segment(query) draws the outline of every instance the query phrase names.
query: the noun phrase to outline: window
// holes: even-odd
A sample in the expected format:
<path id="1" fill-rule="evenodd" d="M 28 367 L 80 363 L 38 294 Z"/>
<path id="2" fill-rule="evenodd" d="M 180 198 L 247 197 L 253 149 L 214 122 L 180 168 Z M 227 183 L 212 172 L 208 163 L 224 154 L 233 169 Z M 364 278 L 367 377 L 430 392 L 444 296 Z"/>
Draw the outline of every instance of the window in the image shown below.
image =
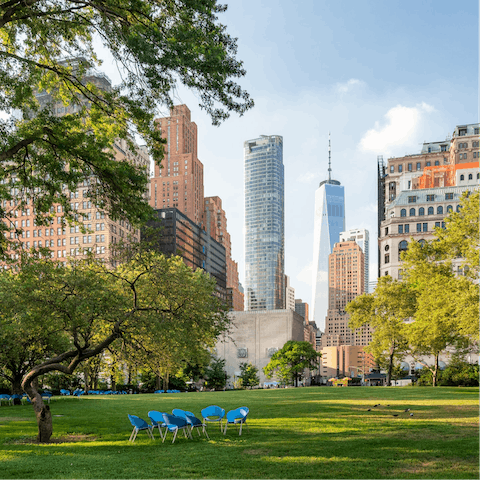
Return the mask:
<path id="1" fill-rule="evenodd" d="M 437 214 L 443 214 L 443 206 L 438 206 L 437 209 Z"/>
<path id="2" fill-rule="evenodd" d="M 404 240 L 400 242 L 398 248 L 399 260 L 401 260 L 401 253 L 407 250 L 408 246 L 408 242 L 405 240 Z"/>
<path id="3" fill-rule="evenodd" d="M 405 224 L 404 227 L 404 233 L 409 233 L 409 224 Z"/>
<path id="4" fill-rule="evenodd" d="M 398 165 L 398 171 L 400 174 L 403 170 L 403 165 Z"/>
<path id="5" fill-rule="evenodd" d="M 428 223 L 423 223 L 423 232 L 428 232 Z"/>
<path id="6" fill-rule="evenodd" d="M 452 200 L 453 198 L 453 193 L 446 193 L 445 195 L 445 199 L 448 200 Z"/>
<path id="7" fill-rule="evenodd" d="M 406 217 L 406 209 L 401 209 L 400 216 L 402 217 Z"/>
<path id="8" fill-rule="evenodd" d="M 412 170 L 412 163 L 408 163 L 408 171 L 411 172 Z"/>
<path id="9" fill-rule="evenodd" d="M 394 173 L 395 169 L 394 165 L 391 165 L 390 168 L 390 173 Z"/>
<path id="10" fill-rule="evenodd" d="M 420 207 L 419 210 L 418 215 L 420 216 L 424 216 L 425 212 L 424 208 L 422 207 Z"/>
<path id="11" fill-rule="evenodd" d="M 408 203 L 416 203 L 416 196 L 409 196 L 408 199 Z"/>
<path id="12" fill-rule="evenodd" d="M 421 232 L 422 230 L 422 225 L 421 223 L 417 223 L 416 226 L 416 230 L 417 232 Z"/>
<path id="13" fill-rule="evenodd" d="M 473 179 L 473 175 L 471 174 L 469 174 L 468 177 L 469 180 L 472 180 Z"/>
<path id="14" fill-rule="evenodd" d="M 417 171 L 421 170 L 421 162 L 417 162 L 416 165 L 416 169 Z"/>
<path id="15" fill-rule="evenodd" d="M 461 174 L 460 177 L 460 181 L 464 181 L 465 178 L 463 174 Z"/>
<path id="16" fill-rule="evenodd" d="M 474 128 L 474 133 L 475 135 L 479 135 L 480 133 L 480 128 Z"/>
<path id="17" fill-rule="evenodd" d="M 385 236 L 387 236 L 389 232 L 389 228 L 387 226 L 385 229 Z"/>
<path id="18" fill-rule="evenodd" d="M 435 201 L 435 195 L 427 195 L 427 201 Z"/>
<path id="19" fill-rule="evenodd" d="M 411 208 L 409 212 L 409 216 L 416 216 L 416 212 L 415 208 Z"/>
<path id="20" fill-rule="evenodd" d="M 426 164 L 427 167 L 430 167 L 431 166 L 431 162 L 429 161 L 427 161 Z"/>
<path id="21" fill-rule="evenodd" d="M 439 223 L 441 222 L 435 222 L 435 228 L 439 228 L 441 224 Z"/>
<path id="22" fill-rule="evenodd" d="M 459 205 L 457 205 L 456 210 L 458 212 L 460 212 L 461 208 L 461 206 Z"/>
<path id="23" fill-rule="evenodd" d="M 447 150 L 447 145 L 441 145 L 441 150 L 442 152 L 446 152 Z"/>
<path id="24" fill-rule="evenodd" d="M 384 263 L 386 264 L 390 262 L 390 256 L 389 254 L 385 254 L 384 259 Z"/>
<path id="25" fill-rule="evenodd" d="M 439 166 L 439 162 L 437 159 L 434 164 L 435 166 Z"/>
<path id="26" fill-rule="evenodd" d="M 401 225 L 398 225 L 398 232 L 399 234 L 403 234 L 403 225 L 399 224 Z"/>
<path id="27" fill-rule="evenodd" d="M 419 240 L 418 242 L 421 246 L 422 248 L 425 244 L 427 242 L 423 239 Z"/>
<path id="28" fill-rule="evenodd" d="M 448 213 L 453 212 L 453 208 L 452 205 L 448 205 L 446 209 L 447 214 Z"/>

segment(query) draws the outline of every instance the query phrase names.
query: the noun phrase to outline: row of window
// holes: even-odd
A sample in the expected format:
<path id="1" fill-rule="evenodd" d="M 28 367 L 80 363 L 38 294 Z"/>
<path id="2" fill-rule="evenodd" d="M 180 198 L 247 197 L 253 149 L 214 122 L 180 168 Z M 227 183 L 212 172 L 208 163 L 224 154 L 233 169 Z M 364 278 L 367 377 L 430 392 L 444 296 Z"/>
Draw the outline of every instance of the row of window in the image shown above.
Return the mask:
<path id="1" fill-rule="evenodd" d="M 407 171 L 409 172 L 413 172 L 413 163 L 408 163 L 407 166 Z M 422 167 L 421 162 L 416 162 L 416 171 L 421 171 Z M 397 169 L 398 173 L 402 173 L 403 171 L 403 164 L 398 164 Z M 391 164 L 390 169 L 390 173 L 395 173 L 395 166 Z M 426 168 L 431 166 L 431 161 L 427 161 L 425 164 Z M 436 160 L 434 163 L 435 166 L 439 166 L 440 164 L 439 160 Z M 445 156 L 443 160 L 444 164 L 448 163 L 448 160 Z"/>
<path id="2" fill-rule="evenodd" d="M 427 215 L 432 215 L 436 212 L 433 206 L 427 208 Z M 418 216 L 425 216 L 425 208 L 421 206 L 418 210 Z M 444 214 L 444 207 L 440 205 L 441 206 L 437 206 L 437 215 Z M 410 208 L 409 212 L 409 216 L 417 216 L 416 208 Z M 400 213 L 400 217 L 407 217 L 407 209 L 401 209 Z M 446 212 L 449 213 L 453 211 L 453 206 L 449 204 L 446 208 Z M 459 205 L 457 205 L 456 210 L 458 213 L 462 207 Z"/>
<path id="3" fill-rule="evenodd" d="M 460 181 L 464 181 L 465 180 L 465 176 L 466 175 L 462 174 L 460 176 Z M 473 180 L 473 174 L 469 174 L 468 176 L 468 180 Z M 477 173 L 477 180 L 480 179 L 480 173 Z"/>
<path id="4" fill-rule="evenodd" d="M 410 224 L 399 224 L 398 227 L 398 234 L 410 233 Z M 416 226 L 416 232 L 428 232 L 428 223 L 417 223 Z M 438 227 L 445 228 L 445 222 L 435 222 L 435 227 Z M 387 233 L 388 235 L 388 231 L 387 229 Z"/>

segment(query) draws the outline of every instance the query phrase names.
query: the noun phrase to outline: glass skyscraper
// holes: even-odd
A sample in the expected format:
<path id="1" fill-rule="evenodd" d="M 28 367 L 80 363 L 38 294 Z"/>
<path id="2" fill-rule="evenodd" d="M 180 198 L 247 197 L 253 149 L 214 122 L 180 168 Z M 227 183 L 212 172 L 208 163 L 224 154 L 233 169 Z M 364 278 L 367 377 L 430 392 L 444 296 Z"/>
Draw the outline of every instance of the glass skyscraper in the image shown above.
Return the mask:
<path id="1" fill-rule="evenodd" d="M 329 174 L 329 179 L 321 182 L 315 194 L 314 244 L 313 257 L 313 319 L 320 330 L 325 332 L 325 320 L 328 308 L 329 276 L 329 270 L 328 266 L 329 254 L 332 253 L 335 243 L 339 242 L 340 234 L 345 228 L 344 187 L 340 185 L 339 181 L 331 179 Z"/>
<path id="2" fill-rule="evenodd" d="M 245 178 L 245 310 L 272 310 L 285 308 L 284 242 L 284 177 L 283 154 L 283 137 L 274 135 L 262 137 L 244 142 Z"/>

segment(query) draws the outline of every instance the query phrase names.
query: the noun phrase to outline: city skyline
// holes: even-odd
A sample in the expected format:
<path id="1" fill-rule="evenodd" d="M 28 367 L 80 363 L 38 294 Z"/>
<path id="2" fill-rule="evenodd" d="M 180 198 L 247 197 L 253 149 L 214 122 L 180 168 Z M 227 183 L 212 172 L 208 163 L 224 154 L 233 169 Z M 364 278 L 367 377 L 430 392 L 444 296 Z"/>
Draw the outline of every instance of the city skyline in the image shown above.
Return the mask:
<path id="1" fill-rule="evenodd" d="M 347 9 L 336 3 L 307 1 L 294 13 L 286 1 L 279 1 L 274 10 L 268 3 L 247 1 L 230 3 L 227 13 L 218 15 L 231 35 L 238 38 L 238 57 L 244 61 L 247 74 L 240 82 L 253 96 L 256 106 L 240 118 L 234 115 L 219 127 L 213 127 L 207 115 L 198 106 L 196 95 L 178 88 L 175 104 L 187 104 L 198 127 L 198 156 L 204 164 L 205 196 L 218 195 L 222 200 L 232 240 L 232 258 L 239 263 L 240 282 L 244 283 L 243 210 L 243 143 L 245 139 L 272 133 L 284 136 L 285 194 L 285 270 L 298 297 L 312 305 L 311 292 L 314 194 L 320 180 L 328 177 L 328 132 L 332 131 L 332 154 L 335 176 L 345 187 L 346 229 L 367 228 L 372 238 L 370 252 L 370 280 L 377 276 L 377 249 L 373 240 L 377 235 L 377 155 L 398 157 L 421 151 L 423 141 L 439 141 L 452 134 L 456 125 L 476 122 L 478 118 L 478 4 L 454 6 L 442 0 L 434 4 L 409 2 L 398 4 L 353 4 Z M 100 57 L 107 60 L 100 68 L 107 73 L 115 84 L 121 82 L 101 50 Z M 448 35 L 437 25 L 447 25 L 456 35 Z M 159 116 L 169 114 L 166 106 Z"/>

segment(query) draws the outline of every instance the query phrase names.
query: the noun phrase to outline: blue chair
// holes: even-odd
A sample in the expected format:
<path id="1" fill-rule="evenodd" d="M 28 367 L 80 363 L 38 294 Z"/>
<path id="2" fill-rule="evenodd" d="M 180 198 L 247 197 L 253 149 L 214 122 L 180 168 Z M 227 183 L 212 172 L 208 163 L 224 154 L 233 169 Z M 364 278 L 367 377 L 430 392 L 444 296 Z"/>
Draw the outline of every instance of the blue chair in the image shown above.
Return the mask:
<path id="1" fill-rule="evenodd" d="M 179 409 L 173 409 L 172 414 L 179 417 L 184 418 L 187 422 L 190 428 L 190 434 L 192 433 L 194 428 L 202 428 L 203 432 L 209 441 L 208 432 L 207 434 L 205 427 L 207 425 L 197 418 L 192 412 L 186 411 Z M 199 437 L 201 432 L 197 429 Z"/>
<path id="2" fill-rule="evenodd" d="M 133 427 L 134 427 L 129 439 L 129 441 L 134 442 L 139 431 L 146 430 L 147 434 L 150 438 L 154 439 L 152 431 L 152 426 L 150 425 L 144 420 L 137 416 L 128 414 L 128 417 Z"/>
<path id="3" fill-rule="evenodd" d="M 53 396 L 51 392 L 45 391 L 47 392 L 45 392 L 41 394 L 42 400 L 46 400 L 48 404 L 49 402 L 50 404 L 51 397 Z"/>
<path id="4" fill-rule="evenodd" d="M 225 410 L 217 405 L 212 405 L 203 409 L 201 412 L 202 417 L 205 422 L 219 422 L 221 432 L 222 430 L 223 419 L 225 416 Z"/>
<path id="5" fill-rule="evenodd" d="M 227 433 L 228 424 L 232 424 L 237 426 L 240 425 L 239 436 L 242 434 L 242 428 L 243 424 L 247 425 L 246 421 L 249 411 L 248 407 L 241 407 L 227 412 L 226 417 L 226 422 L 224 431 L 224 435 Z"/>
<path id="6" fill-rule="evenodd" d="M 163 413 L 165 412 L 153 411 L 149 411 L 148 416 L 152 424 L 152 430 L 156 427 L 158 427 L 159 432 L 163 442 L 164 437 L 166 434 L 166 430 L 164 435 L 161 428 L 165 429 L 168 427 L 167 426 L 164 422 L 163 417 Z"/>
<path id="7" fill-rule="evenodd" d="M 173 438 L 172 443 L 174 443 L 179 430 L 183 430 L 185 437 L 188 438 L 188 437 L 192 438 L 190 434 L 187 421 L 183 418 L 172 415 L 163 412 L 163 417 L 165 425 L 167 430 L 162 442 L 164 442 L 166 438 L 167 431 L 171 431 L 174 435 Z"/>

